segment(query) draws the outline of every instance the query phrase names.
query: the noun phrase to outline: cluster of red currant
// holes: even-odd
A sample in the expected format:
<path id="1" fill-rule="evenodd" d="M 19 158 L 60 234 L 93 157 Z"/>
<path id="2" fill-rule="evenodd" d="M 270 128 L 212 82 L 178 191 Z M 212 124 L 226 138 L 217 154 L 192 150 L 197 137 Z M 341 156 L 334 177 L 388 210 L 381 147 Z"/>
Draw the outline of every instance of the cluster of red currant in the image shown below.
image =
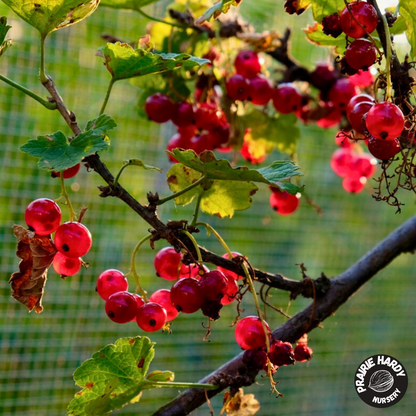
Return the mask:
<path id="1" fill-rule="evenodd" d="M 90 232 L 84 225 L 79 222 L 72 221 L 61 224 L 61 211 L 57 203 L 52 200 L 45 198 L 41 198 L 33 201 L 29 204 L 25 212 L 25 221 L 31 231 L 43 236 L 49 235 L 55 232 L 54 239 L 54 244 L 57 251 L 53 260 L 53 269 L 62 276 L 71 276 L 76 274 L 81 268 L 81 257 L 85 255 L 90 249 L 92 244 L 92 240 Z"/>
<path id="2" fill-rule="evenodd" d="M 220 317 L 219 313 L 223 306 L 228 304 L 236 299 L 239 289 L 236 281 L 243 277 L 220 267 L 212 272 L 205 266 L 200 266 L 196 264 L 185 265 L 182 261 L 182 254 L 176 252 L 172 247 L 165 247 L 156 254 L 154 264 L 157 275 L 166 280 L 175 282 L 170 290 L 166 289 L 161 289 L 155 292 L 150 297 L 148 301 L 136 294 L 128 293 L 128 281 L 123 273 L 117 270 L 111 269 L 105 271 L 97 278 L 97 292 L 106 302 L 106 313 L 111 320 L 118 323 L 125 323 L 135 320 L 141 329 L 147 332 L 153 332 L 164 328 L 166 323 L 176 318 L 179 312 L 190 314 L 197 312 L 200 308 L 204 315 L 215 321 Z M 240 253 L 232 253 L 234 257 Z M 223 257 L 228 258 L 227 253 Z"/>

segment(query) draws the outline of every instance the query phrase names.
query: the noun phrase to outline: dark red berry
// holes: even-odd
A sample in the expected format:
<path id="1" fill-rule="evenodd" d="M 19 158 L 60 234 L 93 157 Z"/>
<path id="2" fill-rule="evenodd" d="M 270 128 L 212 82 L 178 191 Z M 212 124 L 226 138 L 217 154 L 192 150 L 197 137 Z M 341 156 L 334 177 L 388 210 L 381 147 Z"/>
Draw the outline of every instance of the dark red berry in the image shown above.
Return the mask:
<path id="1" fill-rule="evenodd" d="M 220 314 L 219 313 L 223 306 L 223 304 L 218 300 L 214 300 L 205 299 L 202 305 L 201 306 L 201 311 L 203 315 L 208 317 L 213 320 L 216 320 L 220 318 Z"/>
<path id="2" fill-rule="evenodd" d="M 344 110 L 347 106 L 352 97 L 356 95 L 356 89 L 354 85 L 350 81 L 348 78 L 339 78 L 332 87 L 329 93 L 329 99 L 337 109 Z"/>
<path id="3" fill-rule="evenodd" d="M 263 348 L 266 346 L 266 332 L 268 337 L 270 336 L 270 329 L 267 323 L 263 319 L 263 324 L 257 316 L 249 316 L 240 320 L 237 325 L 235 331 L 235 337 L 237 342 L 241 348 L 245 350 Z"/>
<path id="4" fill-rule="evenodd" d="M 136 301 L 137 306 L 137 310 L 142 307 L 145 303 L 144 299 L 137 294 L 134 294 L 134 297 Z M 137 314 L 132 320 L 132 321 L 136 321 Z"/>
<path id="5" fill-rule="evenodd" d="M 81 165 L 81 163 L 79 163 L 63 171 L 63 177 L 64 179 L 68 179 L 73 177 L 79 172 Z M 52 171 L 51 176 L 54 178 L 60 177 L 61 172 L 58 172 Z"/>
<path id="6" fill-rule="evenodd" d="M 261 70 L 261 65 L 257 53 L 250 50 L 240 51 L 236 57 L 234 64 L 236 69 L 236 72 L 246 78 L 251 79 L 255 77 Z"/>
<path id="7" fill-rule="evenodd" d="M 243 101 L 247 100 L 249 95 L 249 88 L 250 88 L 248 79 L 243 76 L 239 74 L 236 74 L 230 77 L 226 83 L 226 88 L 227 94 L 232 100 L 236 100 Z"/>
<path id="8" fill-rule="evenodd" d="M 54 241 L 57 250 L 66 256 L 72 258 L 77 257 L 81 257 L 87 253 L 90 249 L 92 244 L 92 237 L 87 227 L 78 222 L 67 222 L 59 226 L 55 234 Z"/>
<path id="9" fill-rule="evenodd" d="M 312 359 L 313 353 L 312 349 L 306 345 L 304 344 L 297 344 L 294 350 L 294 357 L 296 361 L 301 362 L 309 361 Z"/>
<path id="10" fill-rule="evenodd" d="M 236 281 L 233 277 L 226 273 L 225 272 L 225 276 L 227 283 L 227 288 L 226 292 L 221 300 L 222 305 L 226 305 L 232 302 L 236 299 L 237 294 L 239 290 L 239 287 Z"/>
<path id="11" fill-rule="evenodd" d="M 345 53 L 345 57 L 349 65 L 353 68 L 358 70 L 361 69 L 367 69 L 374 64 L 377 58 L 377 52 L 376 48 L 371 41 L 364 39 L 357 39 L 350 44 L 347 48 Z"/>
<path id="12" fill-rule="evenodd" d="M 279 340 L 276 340 L 271 343 L 269 353 L 268 351 L 268 356 L 271 362 L 278 367 L 283 366 L 291 365 L 295 363 L 294 353 L 292 347 L 292 345 L 288 342 L 283 342 Z"/>
<path id="13" fill-rule="evenodd" d="M 284 114 L 288 114 L 297 111 L 301 106 L 302 98 L 297 89 L 293 84 L 289 83 L 283 83 L 278 86 L 273 92 L 273 104 L 277 112 Z"/>
<path id="14" fill-rule="evenodd" d="M 172 286 L 170 295 L 172 304 L 174 305 L 179 312 L 188 313 L 193 313 L 200 309 L 204 301 L 204 296 L 199 284 L 198 280 L 191 278 L 185 278 L 178 281 Z"/>
<path id="15" fill-rule="evenodd" d="M 398 137 L 403 130 L 405 122 L 403 114 L 399 107 L 392 103 L 388 102 L 383 102 L 375 105 L 371 108 L 367 114 L 366 123 L 369 132 L 374 138 L 385 140 L 392 140 Z"/>
<path id="16" fill-rule="evenodd" d="M 200 287 L 205 298 L 212 301 L 220 301 L 223 297 L 227 290 L 228 284 L 224 274 L 218 270 L 214 270 L 204 274 L 200 280 Z"/>
<path id="17" fill-rule="evenodd" d="M 270 196 L 270 204 L 274 211 L 281 215 L 289 215 L 295 212 L 299 205 L 299 198 L 295 195 L 290 194 L 286 191 L 281 191 L 276 188 Z"/>
<path id="18" fill-rule="evenodd" d="M 172 304 L 170 296 L 170 290 L 164 289 L 160 289 L 155 292 L 150 296 L 149 301 L 152 302 L 156 303 L 160 305 L 165 309 L 167 316 L 167 321 L 171 321 L 177 317 L 178 313 L 178 312 L 174 305 Z"/>
<path id="19" fill-rule="evenodd" d="M 337 12 L 333 14 L 328 16 L 325 16 L 322 20 L 322 30 L 325 34 L 333 37 L 336 38 L 342 33 L 341 23 L 341 19 L 340 14 L 339 16 Z"/>
<path id="20" fill-rule="evenodd" d="M 401 148 L 400 143 L 398 139 L 390 140 L 383 141 L 370 136 L 368 143 L 368 149 L 371 154 L 378 159 L 383 160 L 387 160 L 393 157 L 400 152 Z"/>
<path id="21" fill-rule="evenodd" d="M 337 74 L 334 70 L 333 66 L 326 62 L 318 62 L 314 70 L 310 73 L 311 78 L 311 82 L 316 88 L 321 89 L 329 89 L 335 82 L 337 78 Z"/>
<path id="22" fill-rule="evenodd" d="M 70 258 L 66 256 L 59 252 L 57 252 L 54 257 L 53 262 L 53 267 L 56 272 L 62 276 L 72 276 L 76 274 L 80 270 L 81 266 L 81 260 L 78 258 Z"/>
<path id="23" fill-rule="evenodd" d="M 327 113 L 321 118 L 317 120 L 316 124 L 320 127 L 323 128 L 329 128 L 335 126 L 340 123 L 342 117 L 342 113 L 338 107 L 335 107 L 331 104 L 327 104 L 324 108 Z"/>
<path id="24" fill-rule="evenodd" d="M 194 112 L 192 104 L 185 102 L 180 102 L 176 104 L 171 119 L 174 124 L 179 127 L 184 127 L 195 123 L 194 116 Z"/>
<path id="25" fill-rule="evenodd" d="M 167 319 L 167 315 L 166 311 L 162 306 L 158 304 L 153 302 L 149 302 L 140 307 L 137 311 L 136 320 L 138 325 L 143 331 L 150 332 L 155 332 L 163 328 L 165 324 Z"/>
<path id="26" fill-rule="evenodd" d="M 256 76 L 250 80 L 249 93 L 249 99 L 253 104 L 258 105 L 266 105 L 271 99 L 273 94 L 273 90 L 269 82 L 266 78 L 260 76 Z"/>
<path id="27" fill-rule="evenodd" d="M 197 134 L 190 139 L 189 144 L 189 149 L 190 149 L 194 150 L 196 154 L 199 154 L 207 150 L 214 150 L 214 145 L 211 141 L 211 139 L 215 139 L 215 137 L 213 137 L 208 133 L 204 133 L 200 134 Z"/>
<path id="28" fill-rule="evenodd" d="M 219 148 L 227 144 L 229 140 L 230 136 L 230 125 L 227 123 L 223 124 L 221 124 L 208 131 L 207 136 L 207 140 L 214 149 Z"/>
<path id="29" fill-rule="evenodd" d="M 134 295 L 128 292 L 124 291 L 120 291 L 113 294 L 107 299 L 105 307 L 106 312 L 108 317 L 113 321 L 117 323 L 125 323 L 129 322 L 133 320 L 137 313 L 137 303 Z"/>
<path id="30" fill-rule="evenodd" d="M 145 104 L 145 110 L 148 117 L 151 120 L 158 123 L 163 123 L 169 121 L 172 117 L 175 111 L 175 107 L 173 103 L 167 95 L 159 93 L 157 93 L 148 97 Z"/>
<path id="31" fill-rule="evenodd" d="M 350 113 L 349 120 L 353 129 L 360 134 L 364 134 L 366 128 L 366 124 L 363 119 L 363 118 L 374 105 L 374 102 L 368 102 L 364 101 L 359 103 L 354 106 Z"/>
<path id="32" fill-rule="evenodd" d="M 350 114 L 355 105 L 361 102 L 370 102 L 374 104 L 374 98 L 371 96 L 367 94 L 358 94 L 351 98 L 347 105 L 346 110 L 347 118 L 350 119 Z"/>
<path id="33" fill-rule="evenodd" d="M 182 255 L 176 252 L 174 248 L 170 247 L 165 247 L 159 251 L 156 255 L 154 259 L 154 265 L 157 275 L 162 278 L 166 280 L 177 280 L 178 276 Z"/>
<path id="34" fill-rule="evenodd" d="M 256 371 L 264 369 L 267 364 L 267 354 L 265 350 L 263 349 L 248 349 L 250 350 L 245 350 L 243 356 L 242 360 L 245 365 L 250 369 L 254 371 Z"/>
<path id="35" fill-rule="evenodd" d="M 61 221 L 61 211 L 58 205 L 52 200 L 45 198 L 41 198 L 33 201 L 29 204 L 25 211 L 25 221 L 27 225 L 39 235 L 49 235 L 58 229 Z"/>
<path id="36" fill-rule="evenodd" d="M 177 133 L 169 139 L 166 148 L 167 151 L 171 151 L 176 148 L 180 148 L 187 149 L 188 147 L 189 140 L 184 139 L 184 137 Z M 173 163 L 177 163 L 178 161 L 169 153 L 167 153 L 168 157 Z"/>
<path id="37" fill-rule="evenodd" d="M 114 269 L 109 269 L 101 273 L 97 280 L 96 289 L 98 293 L 103 300 L 108 300 L 109 296 L 117 292 L 124 291 L 128 291 L 128 282 L 124 275 L 121 271 Z"/>
<path id="38" fill-rule="evenodd" d="M 354 38 L 362 38 L 367 32 L 370 33 L 374 31 L 378 23 L 378 17 L 375 8 L 367 2 L 354 2 L 345 7 L 341 14 L 341 26 L 344 33 L 348 36 Z"/>

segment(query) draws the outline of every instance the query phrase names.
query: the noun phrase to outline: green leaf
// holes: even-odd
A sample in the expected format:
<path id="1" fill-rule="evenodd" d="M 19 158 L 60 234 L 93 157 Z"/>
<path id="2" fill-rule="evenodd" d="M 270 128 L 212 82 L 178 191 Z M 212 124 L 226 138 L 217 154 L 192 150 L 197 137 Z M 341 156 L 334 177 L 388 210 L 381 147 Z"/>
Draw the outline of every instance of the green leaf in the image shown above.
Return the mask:
<path id="1" fill-rule="evenodd" d="M 336 53 L 342 55 L 345 53 L 346 45 L 346 41 L 344 36 L 339 36 L 336 38 L 325 34 L 322 30 L 322 25 L 316 22 L 314 26 L 309 26 L 304 30 L 308 40 L 312 43 L 318 46 L 336 47 Z"/>
<path id="2" fill-rule="evenodd" d="M 149 165 L 145 164 L 142 160 L 138 159 L 131 159 L 123 162 L 124 165 L 129 164 L 127 165 L 132 165 L 141 167 L 145 169 L 146 170 L 154 170 L 159 172 L 160 174 L 162 171 L 162 169 Z"/>
<path id="3" fill-rule="evenodd" d="M 146 378 L 147 380 L 159 382 L 160 381 L 164 382 L 173 381 L 175 377 L 173 372 L 169 371 L 160 371 L 156 370 L 151 373 L 148 374 Z"/>
<path id="4" fill-rule="evenodd" d="M 180 163 L 175 163 L 170 169 L 167 173 L 167 181 L 170 188 L 172 192 L 176 193 L 180 191 L 195 182 L 202 177 L 201 173 L 184 165 Z M 204 190 L 199 186 L 198 186 L 179 196 L 175 198 L 175 204 L 184 206 L 192 202 L 192 200 Z"/>
<path id="5" fill-rule="evenodd" d="M 240 118 L 244 129 L 250 129 L 250 133 L 253 140 L 267 140 L 272 146 L 270 147 L 276 147 L 281 153 L 293 154 L 296 152 L 297 142 L 300 137 L 300 129 L 296 126 L 297 118 L 294 114 L 284 115 L 280 115 L 276 117 L 271 117 L 259 110 L 255 110 L 241 117 Z"/>
<path id="6" fill-rule="evenodd" d="M 75 371 L 74 376 L 75 383 L 82 388 L 68 405 L 67 411 L 69 416 L 100 416 L 122 407 L 132 401 L 137 401 L 136 399 L 143 389 L 153 387 L 145 377 L 151 361 L 154 357 L 154 345 L 149 338 L 137 336 L 133 338 L 122 338 L 93 354 L 92 358 L 87 360 Z"/>
<path id="7" fill-rule="evenodd" d="M 19 16 L 25 21 L 37 29 L 43 38 L 51 32 L 77 23 L 92 14 L 98 6 L 99 0 L 82 1 L 78 0 L 38 0 L 34 1 L 20 0 L 1 0 L 7 5 Z"/>
<path id="8" fill-rule="evenodd" d="M 302 175 L 300 168 L 291 161 L 276 161 L 266 168 L 254 169 L 250 169 L 244 166 L 235 168 L 231 166 L 228 160 L 222 159 L 218 160 L 212 151 L 204 151 L 199 156 L 192 150 L 186 150 L 172 149 L 172 153 L 176 160 L 182 164 L 204 175 L 210 180 L 235 181 L 242 181 L 259 182 L 278 187 L 284 182 L 289 181 L 291 177 Z M 193 183 L 202 176 L 194 176 L 189 183 Z M 300 192 L 303 188 L 297 187 L 296 192 Z"/>
<path id="9" fill-rule="evenodd" d="M 0 17 L 0 56 L 2 56 L 5 52 L 9 46 L 11 46 L 12 42 L 11 39 L 6 39 L 7 32 L 8 32 L 11 27 L 11 26 L 7 25 L 7 18 L 3 16 L 4 17 Z"/>
<path id="10" fill-rule="evenodd" d="M 344 10 L 345 6 L 344 0 L 311 0 L 312 6 L 313 15 L 315 20 L 320 23 L 324 17 L 335 13 Z"/>
<path id="11" fill-rule="evenodd" d="M 68 139 L 63 132 L 59 131 L 50 135 L 40 136 L 35 139 L 30 140 L 20 148 L 24 152 L 39 158 L 38 165 L 40 169 L 51 170 L 58 172 L 62 171 L 77 164 L 85 157 L 91 154 L 108 148 L 109 143 L 106 132 L 116 127 L 115 121 L 110 117 L 104 114 L 97 118 L 88 122 L 85 131 L 80 133 L 77 137 L 70 141 Z"/>
<path id="12" fill-rule="evenodd" d="M 200 25 L 206 21 L 212 18 L 216 19 L 222 14 L 227 13 L 232 6 L 238 6 L 243 0 L 221 0 L 215 4 L 204 12 L 195 22 L 196 25 Z"/>
<path id="13" fill-rule="evenodd" d="M 411 47 L 410 55 L 412 59 L 416 58 L 416 0 L 399 0 L 399 12 L 403 17 L 405 21 L 407 29 L 406 30 L 406 36 Z"/>
<path id="14" fill-rule="evenodd" d="M 395 22 L 394 21 L 393 27 L 390 28 L 390 34 L 393 35 L 397 35 L 401 34 L 405 32 L 407 28 L 405 18 L 404 20 L 403 16 L 399 16 Z"/>
<path id="15" fill-rule="evenodd" d="M 161 0 L 101 0 L 100 3 L 101 6 L 109 7 L 117 9 L 123 9 L 134 10 L 136 11 L 147 5 L 154 3 Z"/>
<path id="16" fill-rule="evenodd" d="M 117 42 L 116 44 L 109 43 L 104 47 L 99 49 L 98 55 L 104 57 L 106 66 L 112 76 L 114 81 L 173 70 L 181 67 L 188 68 L 202 65 L 211 61 L 196 57 L 186 54 L 164 53 L 153 53 L 140 48 L 136 49 L 132 48 L 129 44 Z"/>

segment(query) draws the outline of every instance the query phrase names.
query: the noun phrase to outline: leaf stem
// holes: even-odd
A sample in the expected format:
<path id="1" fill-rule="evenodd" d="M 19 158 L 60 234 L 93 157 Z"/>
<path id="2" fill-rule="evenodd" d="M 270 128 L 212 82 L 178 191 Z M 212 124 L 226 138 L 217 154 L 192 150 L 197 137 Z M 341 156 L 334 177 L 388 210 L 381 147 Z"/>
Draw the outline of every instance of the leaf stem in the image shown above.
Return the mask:
<path id="1" fill-rule="evenodd" d="M 391 69 L 391 58 L 392 54 L 391 41 L 390 33 L 387 20 L 384 14 L 381 14 L 386 39 L 386 57 L 385 55 L 386 63 L 385 69 L 386 75 L 386 95 L 385 100 L 391 103 L 392 99 L 392 92 Z"/>
<path id="2" fill-rule="evenodd" d="M 186 187 L 180 191 L 169 196 L 161 199 L 155 202 L 155 205 L 161 205 L 170 200 L 174 199 L 179 196 L 185 193 L 201 184 L 206 178 L 206 176 L 205 175 L 190 185 Z"/>
<path id="3" fill-rule="evenodd" d="M 46 84 L 48 82 L 48 78 L 45 71 L 45 41 L 46 37 L 42 35 L 41 37 L 40 50 L 40 68 L 39 77 L 42 84 Z"/>
<path id="4" fill-rule="evenodd" d="M 120 178 L 121 174 L 125 168 L 129 166 L 131 164 L 129 160 L 128 162 L 123 165 L 117 174 L 114 180 L 112 188 L 115 189 L 117 187 L 119 178 Z"/>
<path id="5" fill-rule="evenodd" d="M 203 262 L 201 252 L 199 248 L 198 244 L 196 240 L 193 236 L 192 234 L 185 230 L 180 230 L 180 232 L 186 235 L 191 241 L 194 247 L 197 254 L 197 258 L 199 263 L 202 264 Z"/>
<path id="6" fill-rule="evenodd" d="M 201 192 L 198 196 L 194 212 L 193 217 L 193 219 L 190 225 L 193 226 L 195 226 L 196 222 L 197 222 L 199 213 L 200 205 L 202 197 L 202 193 Z"/>
<path id="7" fill-rule="evenodd" d="M 29 90 L 23 86 L 0 74 L 0 80 L 1 80 L 6 83 L 20 91 L 29 96 L 41 104 L 46 108 L 50 110 L 54 110 L 58 108 L 55 102 L 50 102 L 44 99 L 35 93 Z"/>
<path id="8" fill-rule="evenodd" d="M 64 180 L 64 171 L 62 171 L 60 172 L 61 192 L 62 196 L 64 197 L 67 205 L 69 209 L 69 221 L 73 222 L 71 221 L 77 220 L 77 218 L 71 202 L 69 197 L 66 191 Z"/>
<path id="9" fill-rule="evenodd" d="M 226 251 L 228 255 L 230 260 L 233 258 L 233 255 L 227 244 L 226 245 L 225 241 L 220 235 L 210 224 L 203 222 L 199 222 L 194 225 L 196 226 L 202 226 L 206 228 L 208 233 L 211 232 L 215 235 L 215 237 L 219 240 L 223 247 Z"/>
<path id="10" fill-rule="evenodd" d="M 110 81 L 109 86 L 108 86 L 105 98 L 101 108 L 100 111 L 99 115 L 103 114 L 107 105 L 112 89 L 113 86 L 115 82 L 113 78 Z"/>
<path id="11" fill-rule="evenodd" d="M 170 22 L 154 17 L 149 15 L 143 11 L 140 8 L 134 9 L 144 17 L 150 20 L 168 25 L 170 26 L 179 28 L 184 29 L 188 29 L 188 27 L 186 26 Z"/>
<path id="12" fill-rule="evenodd" d="M 152 234 L 150 234 L 141 239 L 135 247 L 132 253 L 131 260 L 130 272 L 132 273 L 135 280 L 136 286 L 136 294 L 138 290 L 139 291 L 143 297 L 144 300 L 147 304 L 148 300 L 147 297 L 147 293 L 142 287 L 140 283 L 140 279 L 138 274 L 137 273 L 135 263 L 135 257 L 141 245 L 152 237 Z"/>
<path id="13" fill-rule="evenodd" d="M 182 388 L 198 388 L 211 390 L 215 390 L 219 388 L 219 386 L 218 385 L 208 384 L 198 383 L 176 382 L 165 382 L 159 381 L 143 380 L 143 383 L 155 386 L 156 387 Z"/>

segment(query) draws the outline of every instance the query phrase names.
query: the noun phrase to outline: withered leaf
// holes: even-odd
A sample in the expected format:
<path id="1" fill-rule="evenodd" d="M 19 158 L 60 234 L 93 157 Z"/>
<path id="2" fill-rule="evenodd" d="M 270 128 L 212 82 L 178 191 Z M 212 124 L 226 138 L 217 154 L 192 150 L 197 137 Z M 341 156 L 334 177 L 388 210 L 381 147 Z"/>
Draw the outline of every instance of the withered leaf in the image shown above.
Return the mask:
<path id="1" fill-rule="evenodd" d="M 260 410 L 260 406 L 259 402 L 255 398 L 254 394 L 244 394 L 243 388 L 242 390 L 241 387 L 234 397 L 226 403 L 225 409 L 227 416 L 252 416 Z"/>
<path id="2" fill-rule="evenodd" d="M 264 52 L 271 51 L 282 45 L 281 44 L 281 39 L 280 34 L 276 31 L 265 31 L 261 33 L 253 33 L 247 32 L 238 34 L 238 37 L 250 45 L 254 47 L 257 52 Z"/>
<path id="3" fill-rule="evenodd" d="M 51 264 L 56 253 L 56 249 L 50 237 L 51 236 L 40 236 L 30 231 L 19 225 L 14 225 L 13 232 L 18 241 L 16 255 L 22 259 L 19 264 L 19 271 L 13 273 L 9 281 L 12 291 L 12 296 L 18 301 L 26 306 L 30 313 L 34 308 L 36 313 L 41 313 L 43 309 L 42 304 L 42 299 L 47 278 L 47 271 Z"/>

